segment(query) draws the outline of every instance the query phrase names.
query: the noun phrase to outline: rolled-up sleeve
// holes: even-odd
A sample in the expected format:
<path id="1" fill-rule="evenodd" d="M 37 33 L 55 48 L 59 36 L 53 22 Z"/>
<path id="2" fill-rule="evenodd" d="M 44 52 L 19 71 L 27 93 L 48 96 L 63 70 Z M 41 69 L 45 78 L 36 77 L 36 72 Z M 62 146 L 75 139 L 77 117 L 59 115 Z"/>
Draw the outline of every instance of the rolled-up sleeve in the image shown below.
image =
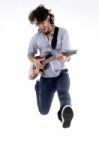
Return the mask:
<path id="1" fill-rule="evenodd" d="M 35 37 L 32 37 L 29 44 L 28 50 L 28 54 L 31 53 L 34 55 L 37 53 L 37 46 Z"/>
<path id="2" fill-rule="evenodd" d="M 71 48 L 70 44 L 69 35 L 66 29 L 64 29 L 64 31 L 62 35 L 62 51 L 70 50 Z"/>

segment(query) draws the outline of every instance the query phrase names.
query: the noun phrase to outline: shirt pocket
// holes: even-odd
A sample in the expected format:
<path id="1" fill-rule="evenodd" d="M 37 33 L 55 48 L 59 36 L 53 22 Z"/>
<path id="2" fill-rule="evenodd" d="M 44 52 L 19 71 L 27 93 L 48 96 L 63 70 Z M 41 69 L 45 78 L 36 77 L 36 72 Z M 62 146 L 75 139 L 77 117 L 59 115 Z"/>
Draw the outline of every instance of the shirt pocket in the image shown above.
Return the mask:
<path id="1" fill-rule="evenodd" d="M 46 50 L 46 46 L 44 42 L 40 41 L 38 41 L 37 44 L 38 49 L 41 54 L 45 52 Z"/>

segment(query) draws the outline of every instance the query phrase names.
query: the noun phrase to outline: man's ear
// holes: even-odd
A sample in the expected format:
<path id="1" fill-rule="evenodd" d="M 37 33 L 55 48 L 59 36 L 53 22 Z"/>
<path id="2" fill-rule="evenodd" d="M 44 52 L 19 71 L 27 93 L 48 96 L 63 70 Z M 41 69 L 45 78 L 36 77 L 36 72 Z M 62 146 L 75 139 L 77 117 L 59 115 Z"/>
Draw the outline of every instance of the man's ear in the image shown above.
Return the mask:
<path id="1" fill-rule="evenodd" d="M 50 16 L 48 14 L 47 19 L 50 20 Z"/>

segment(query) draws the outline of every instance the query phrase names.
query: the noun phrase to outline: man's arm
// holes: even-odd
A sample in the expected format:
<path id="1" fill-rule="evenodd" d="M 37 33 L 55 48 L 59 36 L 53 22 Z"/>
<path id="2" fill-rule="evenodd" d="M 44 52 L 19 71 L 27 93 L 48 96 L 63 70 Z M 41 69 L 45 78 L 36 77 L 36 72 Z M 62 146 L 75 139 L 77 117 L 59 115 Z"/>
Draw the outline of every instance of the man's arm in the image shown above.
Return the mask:
<path id="1" fill-rule="evenodd" d="M 44 67 L 41 63 L 42 60 L 43 62 L 44 58 L 39 58 L 41 59 L 34 58 L 36 57 L 31 54 L 33 53 L 29 53 L 28 56 L 29 60 L 35 65 L 37 69 L 44 69 L 42 68 Z"/>
<path id="2" fill-rule="evenodd" d="M 28 56 L 27 56 L 30 61 L 35 64 L 35 57 L 31 54 L 33 53 L 28 53 Z"/>
<path id="3" fill-rule="evenodd" d="M 37 41 L 36 36 L 35 34 L 35 36 L 31 38 L 28 50 L 28 55 L 27 56 L 30 61 L 37 67 L 35 68 L 42 69 L 42 64 L 39 62 L 43 59 L 37 59 L 35 58 L 35 54 L 37 54 L 37 49 L 38 49 L 36 41 Z"/>
<path id="4" fill-rule="evenodd" d="M 70 61 L 71 57 L 72 56 L 65 56 L 65 55 L 61 53 L 62 54 L 57 54 L 57 57 L 55 57 L 59 60 L 61 60 L 65 62 L 66 61 Z"/>

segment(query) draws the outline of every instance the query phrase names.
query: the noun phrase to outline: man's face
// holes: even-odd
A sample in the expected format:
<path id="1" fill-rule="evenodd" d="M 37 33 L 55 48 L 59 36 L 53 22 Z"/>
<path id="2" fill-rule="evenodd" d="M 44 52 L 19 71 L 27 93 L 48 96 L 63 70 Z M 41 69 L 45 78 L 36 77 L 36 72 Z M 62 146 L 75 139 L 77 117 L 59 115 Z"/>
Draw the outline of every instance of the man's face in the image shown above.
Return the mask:
<path id="1" fill-rule="evenodd" d="M 51 24 L 50 25 L 49 19 L 49 15 L 46 20 L 43 21 L 38 23 L 36 19 L 35 20 L 36 24 L 43 33 L 46 34 L 49 32 L 49 28 Z"/>

